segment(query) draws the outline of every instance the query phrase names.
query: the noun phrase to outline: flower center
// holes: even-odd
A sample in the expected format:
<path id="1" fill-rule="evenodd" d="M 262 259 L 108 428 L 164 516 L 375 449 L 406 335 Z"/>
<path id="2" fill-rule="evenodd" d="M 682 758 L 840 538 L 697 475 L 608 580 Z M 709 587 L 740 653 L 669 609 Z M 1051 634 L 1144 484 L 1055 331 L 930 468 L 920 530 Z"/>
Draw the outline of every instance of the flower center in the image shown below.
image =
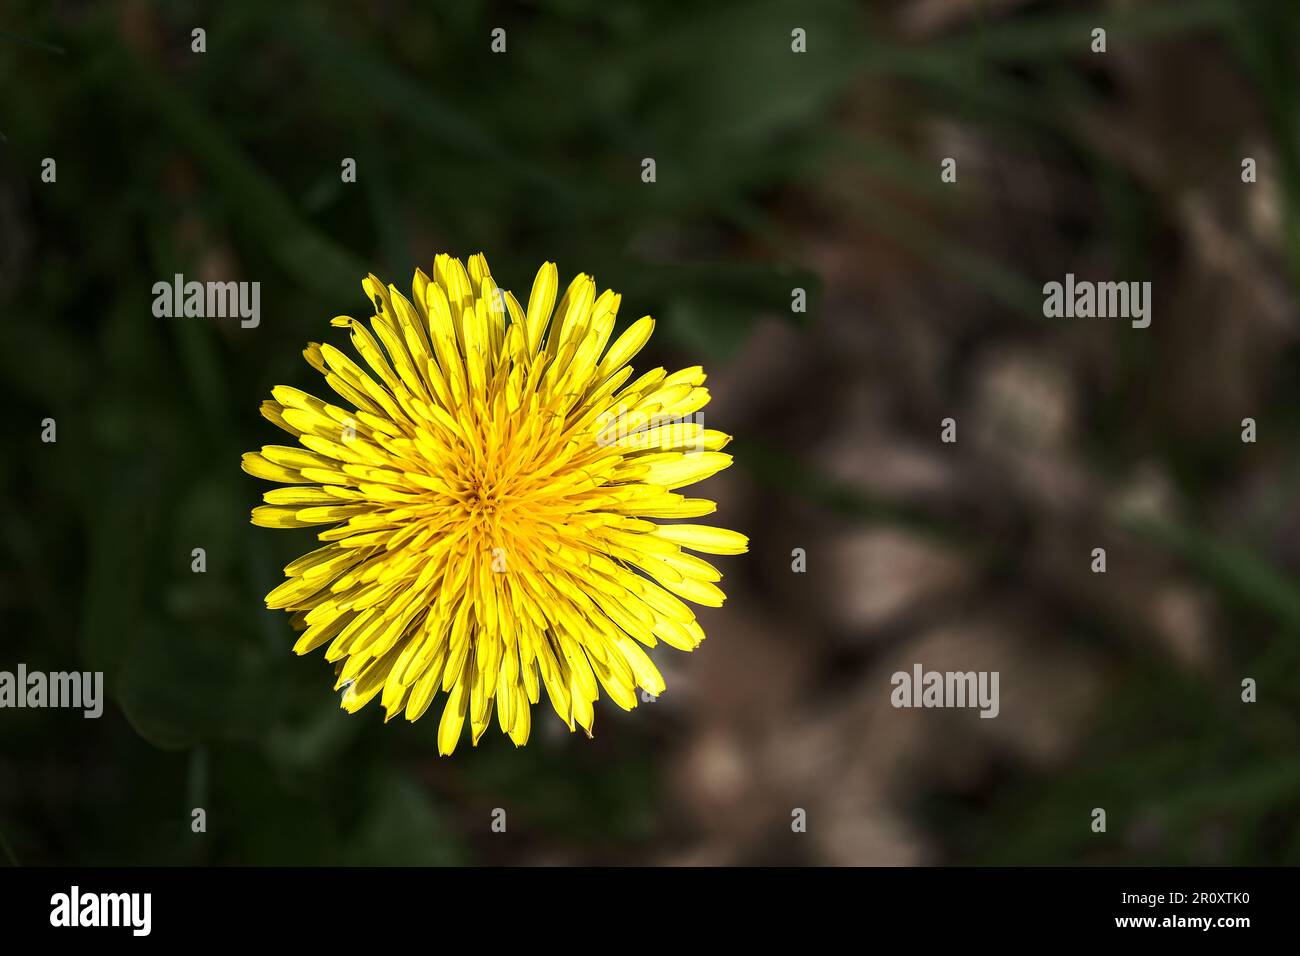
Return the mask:
<path id="1" fill-rule="evenodd" d="M 490 514 L 494 512 L 499 502 L 499 497 L 495 491 L 479 483 L 476 483 L 470 487 L 469 502 L 470 510 Z"/>

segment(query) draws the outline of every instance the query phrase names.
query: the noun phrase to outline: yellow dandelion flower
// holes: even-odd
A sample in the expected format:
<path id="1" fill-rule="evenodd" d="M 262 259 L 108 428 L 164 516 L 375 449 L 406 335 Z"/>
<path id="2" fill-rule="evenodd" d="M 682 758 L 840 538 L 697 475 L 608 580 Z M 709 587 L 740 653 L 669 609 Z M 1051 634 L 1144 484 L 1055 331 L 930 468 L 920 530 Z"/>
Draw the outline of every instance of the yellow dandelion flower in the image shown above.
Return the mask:
<path id="1" fill-rule="evenodd" d="M 609 344 L 621 297 L 580 273 L 559 298 L 556 266 L 546 262 L 536 276 L 526 308 L 494 283 L 482 254 L 467 262 L 439 254 L 431 277 L 417 270 L 410 299 L 370 275 L 362 284 L 376 311 L 368 325 L 343 315 L 331 324 L 347 329 L 366 369 L 332 345 L 311 343 L 303 353 L 347 406 L 280 385 L 261 409 L 267 419 L 296 437 L 299 446 L 269 445 L 242 458 L 245 472 L 280 483 L 252 513 L 253 524 L 277 529 L 327 525 L 317 536 L 324 545 L 285 567 L 286 580 L 266 597 L 267 606 L 292 612 L 299 655 L 326 646 L 346 711 L 354 712 L 379 695 L 388 720 L 402 712 L 413 722 L 426 712 L 440 689 L 447 694 L 438 730 L 439 752 L 451 754 L 467 720 L 475 745 L 493 717 L 518 746 L 526 742 L 541 688 L 571 732 L 577 724 L 590 735 L 600 687 L 624 710 L 637 705 L 637 687 L 658 696 L 665 682 L 641 645 L 693 650 L 705 636 L 687 603 L 721 606 L 720 572 L 693 553 L 738 554 L 748 550 L 745 535 L 695 523 L 659 523 L 652 519 L 692 519 L 715 511 L 714 502 L 677 492 L 729 466 L 728 435 L 702 426 L 698 412 L 710 400 L 702 368 L 654 369 L 634 378 L 629 362 L 647 342 L 655 323 L 647 315 Z"/>

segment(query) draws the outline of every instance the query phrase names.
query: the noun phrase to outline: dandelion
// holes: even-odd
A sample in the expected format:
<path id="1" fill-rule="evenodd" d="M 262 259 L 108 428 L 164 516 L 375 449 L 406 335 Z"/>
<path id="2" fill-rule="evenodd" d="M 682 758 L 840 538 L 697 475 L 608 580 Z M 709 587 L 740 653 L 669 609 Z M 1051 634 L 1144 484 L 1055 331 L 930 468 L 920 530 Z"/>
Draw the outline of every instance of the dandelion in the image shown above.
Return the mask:
<path id="1" fill-rule="evenodd" d="M 286 566 L 286 580 L 266 596 L 267 607 L 291 612 L 300 655 L 325 646 L 346 711 L 355 712 L 378 695 L 388 720 L 402 712 L 413 722 L 444 692 L 437 747 L 451 754 L 467 722 L 475 745 L 493 718 L 517 746 L 525 744 L 542 688 L 562 721 L 591 735 L 599 687 L 624 710 L 637 705 L 639 687 L 653 696 L 664 692 L 663 678 L 643 648 L 663 643 L 690 652 L 705 638 L 689 604 L 721 606 L 720 572 L 694 553 L 737 554 L 748 550 L 745 535 L 681 520 L 712 514 L 715 503 L 677 492 L 729 466 L 728 435 L 703 427 L 696 413 L 710 400 L 702 368 L 654 369 L 634 378 L 629 362 L 649 339 L 655 322 L 644 316 L 610 342 L 621 297 L 580 273 L 558 299 L 557 267 L 549 262 L 538 270 L 526 308 L 494 283 L 483 255 L 462 261 L 439 254 L 431 277 L 417 270 L 410 300 L 370 275 L 362 284 L 376 311 L 369 324 L 339 316 L 367 370 L 330 344 L 309 344 L 303 355 L 349 407 L 332 404 L 289 386 L 275 387 L 262 415 L 298 440 L 298 446 L 269 445 L 242 458 L 245 472 L 279 483 L 251 513 L 254 525 L 276 528 L 328 526 L 316 535 L 323 546 Z"/>

